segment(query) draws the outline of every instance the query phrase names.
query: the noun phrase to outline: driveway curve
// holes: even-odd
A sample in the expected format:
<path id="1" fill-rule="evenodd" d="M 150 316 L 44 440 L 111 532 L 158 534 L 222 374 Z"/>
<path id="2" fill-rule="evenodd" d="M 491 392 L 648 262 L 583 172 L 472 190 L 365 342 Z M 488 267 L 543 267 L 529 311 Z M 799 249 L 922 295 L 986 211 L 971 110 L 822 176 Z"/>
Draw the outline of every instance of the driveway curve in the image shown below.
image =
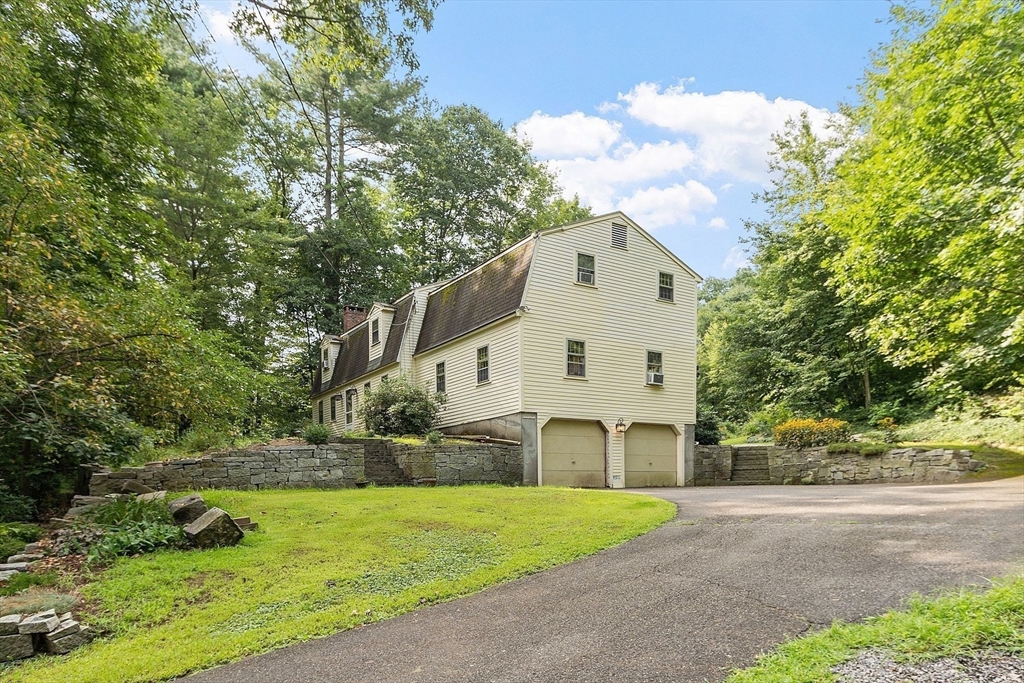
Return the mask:
<path id="1" fill-rule="evenodd" d="M 191 676 L 188 683 L 493 682 L 539 681 L 694 682 L 723 680 L 730 668 L 752 664 L 756 655 L 797 634 L 840 620 L 855 620 L 900 606 L 907 594 L 972 584 L 1020 568 L 1024 552 L 1024 477 L 992 482 L 935 486 L 764 486 L 646 490 L 678 504 L 678 518 L 644 536 L 588 558 L 461 599 L 325 638 L 292 646 Z"/>

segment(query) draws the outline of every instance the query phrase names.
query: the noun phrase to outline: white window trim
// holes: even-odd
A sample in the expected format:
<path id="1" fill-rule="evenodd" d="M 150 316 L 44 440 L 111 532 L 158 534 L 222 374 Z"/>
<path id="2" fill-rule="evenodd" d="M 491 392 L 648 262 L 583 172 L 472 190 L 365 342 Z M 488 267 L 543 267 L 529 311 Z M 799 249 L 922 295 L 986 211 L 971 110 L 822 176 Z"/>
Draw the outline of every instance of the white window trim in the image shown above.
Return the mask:
<path id="1" fill-rule="evenodd" d="M 371 347 L 379 345 L 381 343 L 380 322 L 380 318 L 376 317 L 371 320 L 370 325 L 370 343 Z M 373 338 L 374 325 L 378 326 L 377 327 L 377 339 L 375 342 Z"/>
<path id="2" fill-rule="evenodd" d="M 353 388 L 351 389 L 347 389 L 344 393 L 344 422 L 347 429 L 354 426 L 355 421 L 356 403 L 357 390 Z M 351 409 L 349 408 L 350 402 L 351 398 Z M 349 419 L 351 416 L 351 422 Z"/>
<path id="3" fill-rule="evenodd" d="M 659 269 L 656 284 L 656 298 L 659 302 L 674 304 L 676 303 L 675 299 L 676 283 L 678 279 L 676 274 L 674 272 L 666 271 L 660 271 Z M 672 287 L 673 299 L 666 299 L 661 297 L 661 274 L 670 275 L 672 278 Z"/>
<path id="4" fill-rule="evenodd" d="M 447 394 L 447 368 L 446 361 L 443 360 L 435 363 L 435 380 L 434 385 L 435 393 Z M 438 370 L 439 366 L 441 369 L 441 374 L 444 378 L 444 389 L 438 389 L 438 381 L 439 375 Z M 489 356 L 488 358 L 488 365 L 489 363 Z"/>
<path id="5" fill-rule="evenodd" d="M 588 381 L 589 361 L 589 340 L 585 338 L 574 337 L 574 338 L 565 337 L 563 345 L 562 364 L 563 378 L 576 381 Z M 582 376 L 568 374 L 568 345 L 571 340 L 584 343 L 584 375 Z"/>
<path id="6" fill-rule="evenodd" d="M 480 346 L 475 347 L 474 354 L 474 363 L 473 365 L 477 387 L 478 386 L 489 384 L 491 380 L 490 365 L 490 351 L 489 344 L 485 344 Z M 479 353 L 480 349 L 486 349 L 487 359 L 487 379 L 481 381 L 479 378 L 480 367 L 479 366 Z"/>
<path id="7" fill-rule="evenodd" d="M 646 386 L 659 388 L 664 386 L 664 380 L 662 384 L 655 384 L 648 381 L 648 354 L 653 352 L 661 354 L 661 358 L 662 376 L 665 377 L 665 356 L 664 352 L 657 349 L 645 349 L 643 359 L 643 367 L 644 371 L 643 378 Z"/>
<path id="8" fill-rule="evenodd" d="M 592 254 L 584 251 L 576 250 L 574 254 L 572 277 L 575 284 L 587 287 L 597 287 L 597 273 L 599 269 L 598 257 L 596 253 Z M 594 260 L 594 272 L 593 283 L 586 283 L 579 280 L 579 255 L 591 256 Z"/>

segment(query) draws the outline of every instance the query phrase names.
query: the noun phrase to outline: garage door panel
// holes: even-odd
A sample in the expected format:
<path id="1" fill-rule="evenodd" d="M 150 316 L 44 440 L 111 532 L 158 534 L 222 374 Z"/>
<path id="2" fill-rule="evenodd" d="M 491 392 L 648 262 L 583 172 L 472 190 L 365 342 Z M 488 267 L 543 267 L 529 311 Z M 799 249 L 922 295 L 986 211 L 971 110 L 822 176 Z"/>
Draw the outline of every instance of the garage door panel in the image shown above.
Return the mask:
<path id="1" fill-rule="evenodd" d="M 677 462 L 676 451 L 676 434 L 669 426 L 637 423 L 630 426 L 625 435 L 625 486 L 633 487 L 675 486 Z"/>
<path id="2" fill-rule="evenodd" d="M 555 419 L 548 422 L 542 429 L 542 447 L 543 481 L 545 485 L 600 488 L 605 486 L 605 433 L 596 422 L 564 420 Z"/>

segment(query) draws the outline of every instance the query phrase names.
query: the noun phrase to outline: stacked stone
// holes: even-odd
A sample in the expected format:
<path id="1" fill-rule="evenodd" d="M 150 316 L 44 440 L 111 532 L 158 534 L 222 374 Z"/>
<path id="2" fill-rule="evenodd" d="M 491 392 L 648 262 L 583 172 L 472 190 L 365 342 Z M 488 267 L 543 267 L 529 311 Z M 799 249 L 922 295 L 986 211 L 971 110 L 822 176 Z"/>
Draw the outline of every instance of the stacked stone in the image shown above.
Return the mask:
<path id="1" fill-rule="evenodd" d="M 966 473 L 982 469 L 985 463 L 973 459 L 972 453 L 968 450 L 896 448 L 879 455 L 864 455 L 857 453 L 827 453 L 827 447 L 801 450 L 771 449 L 769 457 L 771 482 L 781 484 L 799 483 L 812 484 L 896 483 L 949 483 L 957 481 Z"/>
<path id="2" fill-rule="evenodd" d="M 40 545 L 36 543 L 29 543 L 23 548 L 22 552 L 9 556 L 4 563 L 0 563 L 0 582 L 8 581 L 19 573 L 26 572 L 37 562 L 43 559 L 44 556 Z"/>
<path id="3" fill-rule="evenodd" d="M 39 653 L 64 654 L 89 642 L 93 638 L 89 628 L 74 620 L 70 612 L 58 616 L 54 609 L 26 616 L 16 614 L 0 617 L 0 661 L 9 661 L 27 658 Z"/>
<path id="4" fill-rule="evenodd" d="M 100 472 L 92 475 L 90 482 L 90 494 L 99 495 L 121 491 L 126 480 L 133 480 L 149 487 L 167 490 L 229 489 L 246 490 L 269 488 L 304 488 L 315 487 L 332 488 L 351 487 L 363 479 L 363 447 L 358 444 L 328 444 L 320 446 L 290 446 L 268 447 L 258 450 L 234 450 L 215 453 L 201 457 L 149 463 L 143 467 L 124 468 L 116 472 Z"/>
<path id="5" fill-rule="evenodd" d="M 695 447 L 694 458 L 694 486 L 713 486 L 730 480 L 732 471 L 732 450 L 731 446 L 709 445 L 699 445 Z"/>
<path id="6" fill-rule="evenodd" d="M 522 449 L 518 446 L 499 444 L 473 444 L 444 443 L 437 445 L 414 446 L 403 444 L 389 444 L 389 450 L 396 461 L 414 482 L 433 480 L 442 485 L 455 485 L 471 483 L 493 483 L 516 484 L 522 482 Z"/>

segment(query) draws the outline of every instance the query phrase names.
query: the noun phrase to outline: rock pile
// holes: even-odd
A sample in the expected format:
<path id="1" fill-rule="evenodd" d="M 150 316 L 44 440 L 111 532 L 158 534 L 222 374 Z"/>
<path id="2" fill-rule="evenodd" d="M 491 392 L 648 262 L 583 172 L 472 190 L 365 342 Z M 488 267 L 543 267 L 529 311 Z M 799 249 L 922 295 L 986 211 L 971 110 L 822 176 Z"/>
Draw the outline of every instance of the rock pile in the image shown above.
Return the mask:
<path id="1" fill-rule="evenodd" d="M 9 661 L 27 658 L 39 653 L 64 654 L 91 641 L 92 633 L 89 628 L 74 620 L 70 612 L 59 615 L 53 610 L 27 615 L 16 614 L 0 617 L 0 661 Z"/>

